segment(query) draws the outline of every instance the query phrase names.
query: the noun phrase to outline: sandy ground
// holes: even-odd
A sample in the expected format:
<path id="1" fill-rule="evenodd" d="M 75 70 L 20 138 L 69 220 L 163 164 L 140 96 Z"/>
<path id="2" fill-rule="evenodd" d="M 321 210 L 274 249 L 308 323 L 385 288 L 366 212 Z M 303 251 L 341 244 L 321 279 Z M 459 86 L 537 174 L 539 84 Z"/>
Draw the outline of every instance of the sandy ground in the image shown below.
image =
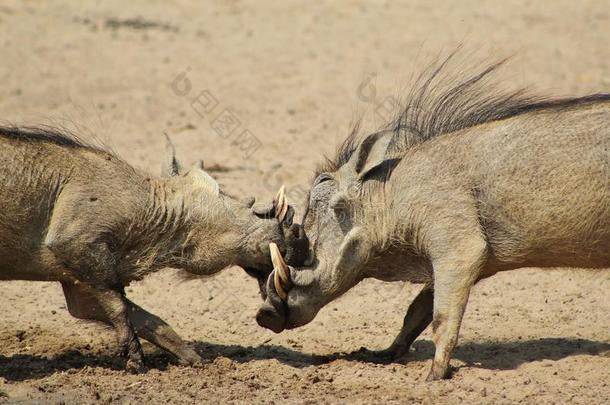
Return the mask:
<path id="1" fill-rule="evenodd" d="M 9 123 L 53 123 L 102 140 L 135 166 L 157 172 L 160 165 L 164 130 L 172 136 L 181 157 L 189 163 L 202 156 L 227 191 L 269 200 L 281 182 L 288 185 L 292 199 L 298 202 L 316 165 L 344 136 L 353 118 L 365 113 L 371 127 L 384 120 L 377 108 L 386 96 L 396 95 L 421 62 L 463 43 L 468 53 L 496 58 L 514 54 L 505 80 L 512 85 L 528 85 L 552 95 L 577 95 L 610 90 L 610 2 L 602 0 L 537 2 L 531 1 L 484 2 L 467 0 L 392 2 L 287 2 L 280 6 L 271 1 L 206 3 L 181 1 L 130 2 L 109 1 L 86 5 L 76 1 L 3 1 L 0 5 L 0 119 Z M 168 321 L 210 362 L 201 369 L 176 366 L 170 356 L 145 345 L 150 372 L 136 376 L 125 374 L 114 356 L 114 334 L 101 326 L 74 320 L 68 313 L 58 284 L 0 282 L 0 402 L 73 403 L 190 403 L 194 402 L 273 403 L 568 403 L 599 404 L 610 403 L 610 275 L 604 272 L 526 270 L 499 275 L 481 283 L 472 294 L 453 362 L 454 379 L 432 384 L 423 382 L 434 352 L 428 331 L 415 344 L 411 353 L 400 362 L 385 364 L 347 354 L 362 347 L 383 348 L 397 332 L 408 303 L 418 291 L 418 286 L 365 281 L 322 311 L 315 321 L 302 329 L 275 335 L 258 327 L 253 318 L 260 301 L 255 283 L 236 268 L 207 281 L 179 282 L 172 271 L 162 272 L 128 288 L 129 297 Z M 230 135 L 214 119 L 225 114 L 240 126 Z"/>

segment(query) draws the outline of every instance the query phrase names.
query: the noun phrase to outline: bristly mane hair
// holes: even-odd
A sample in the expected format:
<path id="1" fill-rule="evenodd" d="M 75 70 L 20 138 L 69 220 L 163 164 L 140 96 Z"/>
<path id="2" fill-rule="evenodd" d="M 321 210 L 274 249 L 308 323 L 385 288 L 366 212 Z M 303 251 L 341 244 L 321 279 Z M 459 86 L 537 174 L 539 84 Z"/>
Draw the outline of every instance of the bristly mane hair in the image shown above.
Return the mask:
<path id="1" fill-rule="evenodd" d="M 49 126 L 24 127 L 8 126 L 0 126 L 0 137 L 12 139 L 19 141 L 40 142 L 46 142 L 69 148 L 81 148 L 103 153 L 114 154 L 107 148 L 89 143 L 83 140 L 74 134 L 65 129 L 60 129 Z"/>
<path id="2" fill-rule="evenodd" d="M 361 118 L 353 125 L 350 133 L 339 146 L 333 159 L 326 157 L 324 162 L 316 169 L 315 177 L 324 172 L 333 172 L 338 170 L 342 166 L 347 163 L 359 145 L 358 138 L 359 130 L 360 132 Z"/>
<path id="3" fill-rule="evenodd" d="M 524 113 L 552 108 L 567 108 L 581 104 L 610 100 L 610 94 L 598 94 L 577 98 L 553 99 L 531 95 L 526 88 L 514 91 L 500 90 L 497 83 L 490 82 L 490 78 L 508 59 L 489 65 L 475 74 L 467 75 L 465 79 L 458 77 L 464 75 L 463 70 L 452 73 L 447 71 L 448 64 L 458 52 L 459 48 L 443 60 L 430 64 L 417 78 L 403 105 L 393 119 L 378 132 L 392 132 L 393 136 L 385 155 L 399 154 L 413 146 L 442 135 L 489 122 L 506 119 Z M 360 121 L 353 128 L 350 134 L 340 146 L 334 159 L 329 159 L 318 169 L 317 173 L 336 171 L 349 161 L 363 140 L 359 135 Z"/>

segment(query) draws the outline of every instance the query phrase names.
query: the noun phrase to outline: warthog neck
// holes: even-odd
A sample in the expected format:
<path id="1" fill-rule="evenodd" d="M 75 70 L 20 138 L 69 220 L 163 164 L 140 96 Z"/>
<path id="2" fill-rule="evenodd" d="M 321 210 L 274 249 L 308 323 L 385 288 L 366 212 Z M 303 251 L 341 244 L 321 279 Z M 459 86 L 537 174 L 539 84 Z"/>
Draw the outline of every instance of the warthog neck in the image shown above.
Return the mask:
<path id="1" fill-rule="evenodd" d="M 361 211 L 354 216 L 360 220 L 357 220 L 367 231 L 372 242 L 371 247 L 376 250 L 370 253 L 376 254 L 382 252 L 393 246 L 397 240 L 402 238 L 399 227 L 401 213 L 394 204 L 395 198 L 391 180 L 385 183 L 377 182 L 371 182 L 364 187 L 360 198 L 361 202 L 358 209 Z"/>
<path id="2" fill-rule="evenodd" d="M 236 228 L 239 224 L 228 212 L 229 210 L 221 198 L 213 198 L 199 190 L 195 190 L 180 178 L 151 180 L 149 195 L 145 208 L 134 222 L 141 225 L 131 233 L 131 237 L 141 253 L 140 263 L 152 270 L 168 267 L 180 268 L 196 274 L 212 274 L 236 262 L 242 242 L 239 238 L 241 234 Z"/>
<path id="3" fill-rule="evenodd" d="M 418 283 L 427 282 L 430 276 L 430 262 L 423 247 L 423 237 L 417 224 L 418 219 L 414 217 L 414 210 L 404 192 L 403 185 L 395 176 L 384 182 L 373 182 L 364 189 L 362 195 L 362 212 L 359 216 L 372 241 L 370 259 L 364 269 L 364 277 L 372 277 L 387 281 L 402 280 Z"/>
<path id="4" fill-rule="evenodd" d="M 122 244 L 124 265 L 133 269 L 129 272 L 137 279 L 148 273 L 166 267 L 180 267 L 181 258 L 185 245 L 190 226 L 192 213 L 182 191 L 177 187 L 162 179 L 151 179 L 149 182 L 148 195 L 142 199 L 141 209 L 134 212 L 125 232 L 125 239 Z"/>

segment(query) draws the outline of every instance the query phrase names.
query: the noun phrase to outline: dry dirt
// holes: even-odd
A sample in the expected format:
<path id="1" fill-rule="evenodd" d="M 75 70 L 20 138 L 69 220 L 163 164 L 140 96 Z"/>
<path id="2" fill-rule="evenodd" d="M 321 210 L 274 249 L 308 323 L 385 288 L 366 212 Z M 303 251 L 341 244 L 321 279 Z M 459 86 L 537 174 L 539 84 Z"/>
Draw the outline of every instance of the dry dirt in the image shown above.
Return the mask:
<path id="1" fill-rule="evenodd" d="M 186 163 L 203 156 L 226 191 L 270 199 L 280 182 L 288 184 L 292 198 L 298 201 L 317 163 L 343 138 L 353 118 L 365 113 L 371 126 L 381 123 L 383 110 L 375 112 L 386 96 L 396 95 L 423 61 L 463 43 L 466 52 L 495 58 L 514 55 L 504 80 L 512 85 L 528 85 L 552 95 L 577 95 L 610 90 L 610 2 L 602 0 L 537 2 L 531 1 L 482 2 L 471 0 L 454 1 L 277 3 L 272 1 L 206 3 L 181 1 L 129 2 L 115 0 L 86 5 L 76 1 L 3 1 L 0 5 L 0 119 L 12 123 L 49 123 L 102 139 L 133 165 L 158 172 L 165 130 L 171 135 Z M 524 270 L 500 275 L 482 282 L 473 292 L 453 362 L 454 379 L 431 384 L 424 381 L 434 349 L 427 331 L 404 361 L 383 365 L 348 353 L 362 347 L 381 348 L 390 343 L 400 324 L 407 305 L 420 287 L 407 284 L 366 281 L 323 310 L 315 321 L 302 329 L 277 335 L 259 328 L 253 319 L 259 302 L 256 285 L 239 269 L 229 269 L 218 277 L 203 281 L 180 282 L 170 269 L 129 287 L 128 295 L 166 320 L 195 345 L 209 363 L 202 369 L 176 366 L 170 356 L 145 345 L 150 372 L 136 376 L 121 372 L 121 362 L 114 359 L 114 335 L 106 328 L 70 318 L 57 283 L 0 282 L 0 402 L 75 403 L 251 403 L 572 403 L 597 404 L 610 403 L 610 275 L 606 272 Z M 227 108 L 241 124 L 235 134 L 216 133 L 214 119 Z M 256 151 L 235 140 L 244 129 L 261 144 Z M 191 91 L 181 82 L 176 91 L 171 85 L 181 72 L 186 72 Z"/>

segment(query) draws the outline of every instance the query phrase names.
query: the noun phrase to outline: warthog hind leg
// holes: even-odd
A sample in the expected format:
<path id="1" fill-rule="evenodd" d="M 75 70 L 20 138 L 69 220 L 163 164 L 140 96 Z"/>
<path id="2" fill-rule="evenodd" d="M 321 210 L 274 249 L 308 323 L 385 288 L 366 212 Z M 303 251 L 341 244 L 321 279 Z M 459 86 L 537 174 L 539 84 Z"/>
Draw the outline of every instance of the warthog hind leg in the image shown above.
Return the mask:
<path id="1" fill-rule="evenodd" d="M 187 345 L 173 329 L 165 322 L 160 318 L 148 312 L 127 299 L 130 308 L 129 312 L 129 316 L 138 336 L 169 352 L 177 357 L 180 364 L 185 365 L 202 365 L 202 359 L 196 351 Z"/>
<path id="2" fill-rule="evenodd" d="M 426 284 L 410 305 L 404 319 L 401 330 L 391 345 L 386 349 L 372 353 L 381 358 L 391 360 L 399 358 L 407 354 L 412 344 L 415 340 L 427 327 L 432 322 L 433 316 L 433 306 L 434 292 L 431 284 Z"/>

